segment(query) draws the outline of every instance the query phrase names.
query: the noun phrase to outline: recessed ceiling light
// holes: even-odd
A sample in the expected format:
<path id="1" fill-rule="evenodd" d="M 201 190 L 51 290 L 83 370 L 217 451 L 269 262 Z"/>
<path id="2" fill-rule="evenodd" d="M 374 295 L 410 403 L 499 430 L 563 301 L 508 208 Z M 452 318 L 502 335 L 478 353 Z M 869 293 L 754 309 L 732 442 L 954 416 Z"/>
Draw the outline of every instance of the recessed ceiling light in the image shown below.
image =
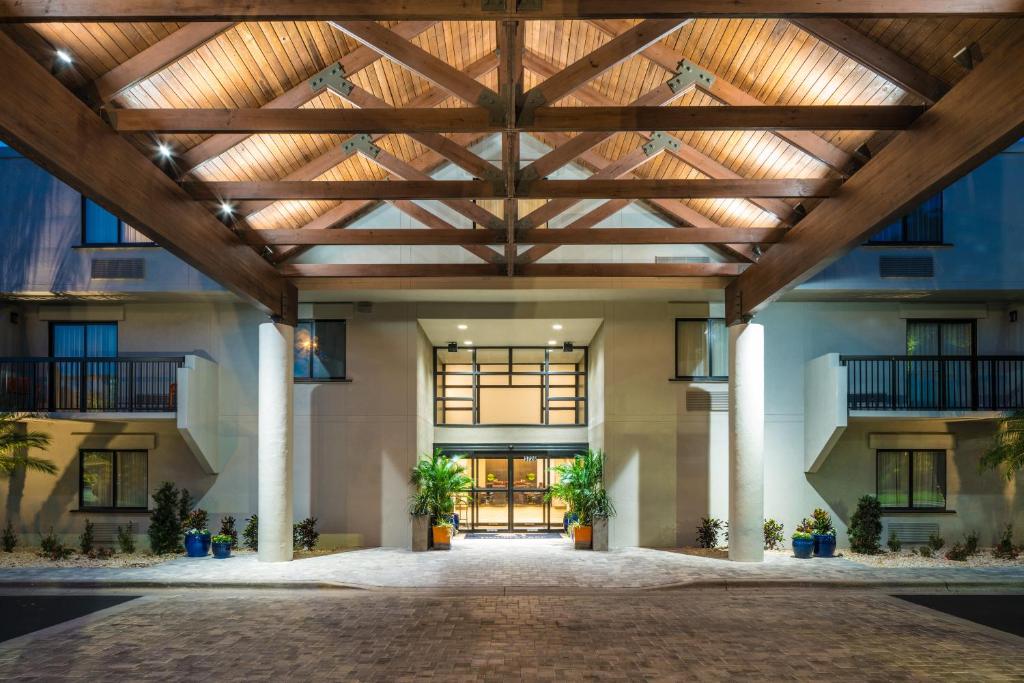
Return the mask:
<path id="1" fill-rule="evenodd" d="M 558 331 L 563 329 L 563 325 L 559 323 L 556 323 L 552 325 L 552 329 Z"/>
<path id="2" fill-rule="evenodd" d="M 473 344 L 474 343 L 470 340 L 465 340 L 463 343 L 463 345 L 468 346 L 472 346 Z"/>
<path id="3" fill-rule="evenodd" d="M 555 340 L 549 340 L 548 343 L 548 345 L 553 346 L 557 346 L 558 342 Z"/>
<path id="4" fill-rule="evenodd" d="M 172 155 L 172 148 L 166 143 L 162 142 L 158 144 L 157 151 L 162 158 L 169 159 Z"/>
<path id="5" fill-rule="evenodd" d="M 56 54 L 57 58 L 62 62 L 70 65 L 73 61 L 71 54 L 67 51 L 63 49 L 57 49 Z"/>
<path id="6" fill-rule="evenodd" d="M 457 329 L 462 330 L 466 330 L 468 329 L 468 325 L 464 324 L 458 324 L 457 327 Z"/>
<path id="7" fill-rule="evenodd" d="M 220 204 L 220 212 L 224 215 L 230 215 L 234 212 L 234 207 L 230 203 L 226 201 L 222 201 Z"/>

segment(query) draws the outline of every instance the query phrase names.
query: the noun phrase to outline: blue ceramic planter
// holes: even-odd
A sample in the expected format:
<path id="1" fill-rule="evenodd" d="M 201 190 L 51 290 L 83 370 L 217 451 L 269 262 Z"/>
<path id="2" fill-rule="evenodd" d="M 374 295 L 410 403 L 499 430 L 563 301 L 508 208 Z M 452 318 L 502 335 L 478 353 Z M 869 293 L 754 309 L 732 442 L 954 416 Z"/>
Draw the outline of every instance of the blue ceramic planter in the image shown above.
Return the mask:
<path id="1" fill-rule="evenodd" d="M 813 552 L 816 557 L 829 558 L 834 557 L 836 545 L 836 536 L 832 534 L 813 534 L 813 543 L 814 545 Z"/>
<path id="2" fill-rule="evenodd" d="M 186 552 L 188 557 L 204 557 L 209 554 L 211 543 L 211 537 L 209 533 L 204 534 L 186 534 L 185 539 L 185 544 Z"/>
<path id="3" fill-rule="evenodd" d="M 794 556 L 800 559 L 811 559 L 814 548 L 814 539 L 792 539 L 792 545 Z"/>
<path id="4" fill-rule="evenodd" d="M 231 555 L 231 544 L 229 540 L 228 542 L 213 542 L 212 547 L 213 557 L 217 559 L 228 559 Z"/>
<path id="5" fill-rule="evenodd" d="M 579 519 L 578 514 L 574 513 L 565 513 L 563 519 L 563 531 L 568 534 L 569 525 L 576 521 Z"/>

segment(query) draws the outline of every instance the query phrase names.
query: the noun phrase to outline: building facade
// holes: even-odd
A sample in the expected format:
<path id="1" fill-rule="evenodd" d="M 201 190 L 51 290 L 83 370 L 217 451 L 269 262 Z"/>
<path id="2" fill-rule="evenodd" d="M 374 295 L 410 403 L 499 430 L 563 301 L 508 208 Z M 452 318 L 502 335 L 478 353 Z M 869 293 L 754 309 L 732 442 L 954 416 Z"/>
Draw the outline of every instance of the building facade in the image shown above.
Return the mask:
<path id="1" fill-rule="evenodd" d="M 438 447 L 465 456 L 475 484 L 469 502 L 459 509 L 464 528 L 527 531 L 562 527 L 562 509 L 542 499 L 552 464 L 590 446 L 607 452 L 607 484 L 618 513 L 610 522 L 611 546 L 690 546 L 701 517 L 729 517 L 729 349 L 720 290 L 623 287 L 580 290 L 304 290 L 290 355 L 294 383 L 289 407 L 293 415 L 292 514 L 316 517 L 326 546 L 405 546 L 410 544 L 408 473 L 418 456 Z M 837 523 L 840 546 L 858 497 L 877 494 L 886 508 L 885 527 L 912 542 L 937 531 L 951 538 L 976 530 L 988 544 L 1007 523 L 1024 524 L 1024 501 L 1002 474 L 977 468 L 1001 415 L 1024 406 L 1024 334 L 1021 330 L 1024 197 L 1012 190 L 1024 181 L 1024 145 L 1016 144 L 756 316 L 764 331 L 764 515 L 783 522 L 788 532 L 817 506 L 828 509 Z M 185 488 L 213 515 L 244 519 L 258 510 L 258 418 L 262 315 L 9 149 L 0 162 L 1 231 L 11 247 L 0 256 L 0 410 L 33 414 L 25 422 L 53 435 L 47 456 L 60 468 L 57 476 L 23 472 L 0 484 L 4 513 L 25 534 L 79 534 L 86 518 L 112 526 L 130 521 L 144 534 L 153 490 L 164 480 Z M 705 247 L 637 248 L 628 259 L 710 259 Z M 563 247 L 551 257 L 571 262 L 585 248 L 592 259 L 622 260 L 624 247 Z M 632 207 L 609 217 L 607 225 L 658 225 L 658 217 Z M 338 261 L 338 247 L 317 247 L 296 258 L 304 262 Z M 399 219 L 382 208 L 349 229 L 394 224 Z M 371 247 L 375 263 L 408 259 L 405 248 Z M 342 258 L 360 258 L 360 248 L 346 248 Z"/>

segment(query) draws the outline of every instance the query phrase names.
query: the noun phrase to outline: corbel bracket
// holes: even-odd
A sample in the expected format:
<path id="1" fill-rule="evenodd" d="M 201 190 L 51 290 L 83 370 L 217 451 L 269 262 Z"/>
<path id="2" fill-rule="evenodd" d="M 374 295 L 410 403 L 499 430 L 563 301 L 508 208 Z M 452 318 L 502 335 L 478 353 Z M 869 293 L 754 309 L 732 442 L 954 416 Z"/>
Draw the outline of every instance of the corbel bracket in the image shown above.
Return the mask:
<path id="1" fill-rule="evenodd" d="M 343 97 L 347 96 L 351 93 L 355 86 L 354 82 L 349 81 L 345 76 L 344 70 L 340 62 L 336 62 L 314 75 L 309 81 L 310 87 L 314 93 L 319 93 L 326 89 L 328 89 Z"/>
<path id="2" fill-rule="evenodd" d="M 343 151 L 347 154 L 359 153 L 371 159 L 375 159 L 382 151 L 380 147 L 374 144 L 372 136 L 368 134 L 356 134 L 342 144 Z"/>
<path id="3" fill-rule="evenodd" d="M 679 93 L 697 85 L 703 88 L 708 88 L 713 84 L 715 77 L 709 72 L 700 68 L 692 62 L 684 59 L 677 64 L 676 75 L 667 81 L 667 85 L 673 93 Z"/>
<path id="4" fill-rule="evenodd" d="M 647 157 L 651 157 L 664 150 L 678 151 L 681 147 L 681 143 L 679 139 L 663 131 L 657 131 L 652 133 L 648 142 L 641 146 L 643 152 Z"/>

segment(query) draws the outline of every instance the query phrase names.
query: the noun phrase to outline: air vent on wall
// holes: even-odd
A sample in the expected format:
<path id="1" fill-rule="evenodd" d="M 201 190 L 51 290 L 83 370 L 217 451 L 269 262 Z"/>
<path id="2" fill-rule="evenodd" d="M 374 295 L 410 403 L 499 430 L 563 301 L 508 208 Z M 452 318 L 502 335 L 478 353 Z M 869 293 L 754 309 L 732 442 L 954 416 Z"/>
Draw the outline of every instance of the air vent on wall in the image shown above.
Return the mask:
<path id="1" fill-rule="evenodd" d="M 707 391 L 699 389 L 689 389 L 686 394 L 686 408 L 687 412 L 724 412 L 728 410 L 728 393 L 724 391 Z"/>
<path id="2" fill-rule="evenodd" d="M 934 276 L 934 264 L 932 256 L 879 256 L 879 273 L 881 278 L 930 278 Z"/>
<path id="3" fill-rule="evenodd" d="M 939 525 L 934 523 L 895 522 L 889 522 L 886 537 L 890 534 L 895 534 L 898 540 L 905 543 L 926 543 L 931 535 L 937 535 L 939 531 Z"/>
<path id="4" fill-rule="evenodd" d="M 705 256 L 655 256 L 655 263 L 685 264 L 688 263 L 710 263 L 710 258 Z"/>
<path id="5" fill-rule="evenodd" d="M 145 275 L 145 263 L 143 258 L 97 258 L 92 260 L 91 267 L 91 278 L 96 279 L 143 279 Z"/>

